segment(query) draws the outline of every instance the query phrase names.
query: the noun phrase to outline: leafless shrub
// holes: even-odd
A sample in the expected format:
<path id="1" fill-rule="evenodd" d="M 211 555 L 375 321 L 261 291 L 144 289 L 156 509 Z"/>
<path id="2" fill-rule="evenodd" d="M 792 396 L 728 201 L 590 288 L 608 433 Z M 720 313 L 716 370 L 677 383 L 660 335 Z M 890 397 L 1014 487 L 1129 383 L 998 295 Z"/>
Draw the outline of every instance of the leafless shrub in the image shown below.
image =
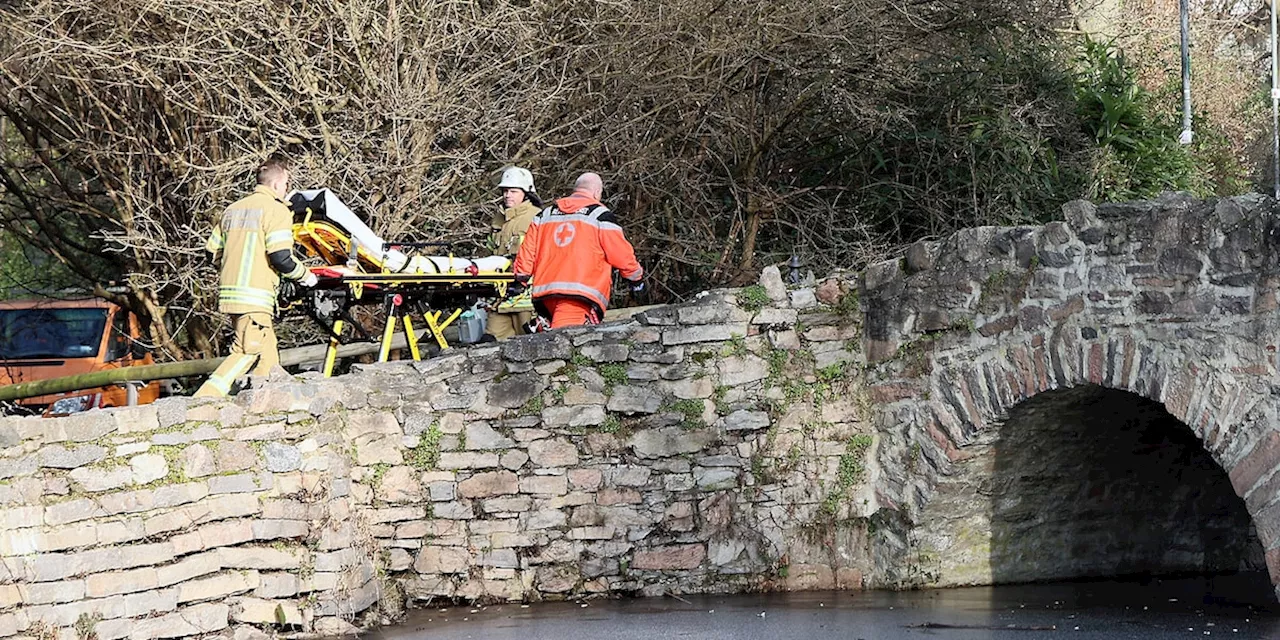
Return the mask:
<path id="1" fill-rule="evenodd" d="M 325 185 L 335 189 L 387 237 L 451 240 L 468 252 L 484 234 L 489 216 L 475 212 L 496 200 L 495 173 L 512 162 L 532 167 L 543 195 L 566 191 L 576 173 L 594 169 L 606 175 L 608 201 L 620 212 L 643 260 L 668 296 L 753 277 L 760 263 L 799 250 L 818 266 L 853 266 L 884 254 L 883 225 L 873 230 L 858 183 L 840 160 L 867 150 L 885 128 L 908 126 L 913 114 L 903 95 L 929 96 L 916 71 L 918 60 L 947 51 L 961 57 L 974 33 L 1033 33 L 1061 15 L 1057 2 L 842 0 L 691 0 L 650 2 L 566 0 L 312 0 L 301 4 L 263 0 L 40 0 L 0 7 L 0 134 L 9 146 L 0 165 L 0 226 L 69 265 L 86 282 L 117 273 L 127 281 L 128 294 L 96 293 L 124 302 L 148 318 L 155 340 L 172 357 L 215 351 L 214 278 L 199 249 L 217 211 L 248 188 L 248 172 L 269 152 L 283 150 L 298 160 L 298 186 Z"/>

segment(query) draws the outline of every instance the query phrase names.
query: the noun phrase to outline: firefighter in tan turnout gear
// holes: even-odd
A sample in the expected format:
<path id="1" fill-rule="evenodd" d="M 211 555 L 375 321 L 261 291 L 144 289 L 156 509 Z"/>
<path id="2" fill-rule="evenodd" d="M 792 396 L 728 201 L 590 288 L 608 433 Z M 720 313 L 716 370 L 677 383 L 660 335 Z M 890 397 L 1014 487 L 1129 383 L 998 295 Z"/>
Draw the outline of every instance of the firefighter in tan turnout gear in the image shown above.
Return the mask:
<path id="1" fill-rule="evenodd" d="M 504 211 L 492 223 L 498 231 L 495 240 L 495 254 L 514 257 L 518 252 L 530 224 L 543 205 L 536 191 L 532 174 L 526 168 L 510 167 L 503 172 L 499 187 L 503 196 Z M 487 333 L 495 339 L 501 341 L 526 333 L 525 327 L 533 318 L 532 300 L 529 294 L 502 301 L 488 316 Z"/>
<path id="2" fill-rule="evenodd" d="M 292 213 L 283 199 L 289 190 L 290 170 L 284 158 L 272 157 L 257 170 L 257 186 L 252 194 L 234 203 L 223 212 L 206 243 L 206 249 L 214 254 L 222 253 L 219 288 L 219 311 L 230 316 L 236 332 L 229 356 L 199 389 L 194 397 L 212 397 L 228 395 L 234 381 L 252 368 L 255 375 L 266 375 L 280 362 L 272 321 L 275 310 L 278 283 L 281 276 L 309 287 L 316 285 L 316 277 L 293 257 Z"/>

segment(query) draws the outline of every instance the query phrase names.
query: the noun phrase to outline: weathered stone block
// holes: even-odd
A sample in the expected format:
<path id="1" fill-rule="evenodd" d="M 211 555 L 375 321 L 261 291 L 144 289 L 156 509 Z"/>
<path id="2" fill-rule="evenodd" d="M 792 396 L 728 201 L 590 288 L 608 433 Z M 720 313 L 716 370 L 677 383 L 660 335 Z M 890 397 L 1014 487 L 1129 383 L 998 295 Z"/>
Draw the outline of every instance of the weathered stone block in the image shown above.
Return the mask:
<path id="1" fill-rule="evenodd" d="M 698 488 L 707 491 L 712 491 L 735 488 L 738 484 L 738 474 L 736 470 L 725 468 L 704 468 L 700 467 L 694 469 L 694 478 Z"/>
<path id="2" fill-rule="evenodd" d="M 804 288 L 795 290 L 789 292 L 790 304 L 793 309 L 806 309 L 816 307 L 818 302 L 814 289 L 808 288 Z"/>
<path id="3" fill-rule="evenodd" d="M 155 589 L 159 586 L 157 570 L 151 566 L 132 570 L 102 574 L 89 575 L 85 580 L 85 595 L 90 598 L 100 598 L 114 595 Z"/>
<path id="4" fill-rule="evenodd" d="M 231 618 L 238 622 L 254 624 L 270 624 L 301 625 L 305 622 L 301 612 L 295 603 L 287 601 L 268 600 L 251 597 L 244 597 L 237 599 L 231 607 Z"/>
<path id="5" fill-rule="evenodd" d="M 512 471 L 518 471 L 522 466 L 530 460 L 528 454 L 520 450 L 510 450 L 501 455 L 500 462 L 502 467 Z"/>
<path id="6" fill-rule="evenodd" d="M 579 459 L 577 447 L 571 442 L 565 439 L 553 439 L 549 440 L 540 440 L 530 444 L 528 450 L 532 463 L 539 467 L 567 467 L 577 464 Z"/>
<path id="7" fill-rule="evenodd" d="M 720 383 L 725 386 L 735 387 L 766 379 L 769 374 L 769 366 L 767 361 L 754 355 L 732 356 L 720 361 L 717 366 L 721 379 Z"/>
<path id="8" fill-rule="evenodd" d="M 191 510 L 197 524 L 253 515 L 262 512 L 262 506 L 256 496 L 247 494 L 234 494 L 212 497 Z"/>
<path id="9" fill-rule="evenodd" d="M 521 493 L 540 495 L 565 495 L 568 491 L 567 476 L 560 475 L 558 476 L 532 476 L 519 479 L 519 489 Z"/>
<path id="10" fill-rule="evenodd" d="M 729 340 L 734 336 L 746 336 L 748 332 L 748 323 L 733 323 L 731 324 L 724 324 L 693 326 L 665 329 L 663 332 L 662 343 L 667 346 L 680 345 L 704 342 L 720 342 Z"/>
<path id="11" fill-rule="evenodd" d="M 73 469 L 97 462 L 106 457 L 107 453 L 105 448 L 95 445 L 87 445 L 71 448 L 64 447 L 60 445 L 53 445 L 39 449 L 39 463 L 41 467 L 63 469 Z"/>
<path id="12" fill-rule="evenodd" d="M 86 585 L 84 580 L 67 580 L 63 581 L 30 584 L 8 585 L 17 595 L 22 603 L 26 606 L 72 602 L 83 599 L 86 593 Z"/>
<path id="13" fill-rule="evenodd" d="M 351 412 L 347 417 L 347 422 L 343 432 L 344 439 L 348 441 L 354 441 L 359 438 L 372 435 L 397 436 L 404 435 L 394 416 L 389 413 L 381 411 L 364 410 Z"/>
<path id="14" fill-rule="evenodd" d="M 389 551 L 388 562 L 388 568 L 392 571 L 404 571 L 410 569 L 412 566 L 414 558 L 409 552 L 404 549 L 398 548 L 393 548 Z"/>
<path id="15" fill-rule="evenodd" d="M 249 493 L 268 490 L 273 486 L 273 478 L 270 474 L 240 473 L 241 474 L 216 476 L 208 479 L 209 492 L 213 495 L 217 495 L 241 493 Z"/>
<path id="16" fill-rule="evenodd" d="M 573 527 L 599 526 L 604 524 L 605 520 L 604 510 L 600 507 L 596 505 L 583 505 L 574 508 L 567 522 L 568 526 Z"/>
<path id="17" fill-rule="evenodd" d="M 549 407 L 542 411 L 543 424 L 553 427 L 572 427 L 595 426 L 604 422 L 606 415 L 603 405 L 575 405 L 571 406 Z"/>
<path id="18" fill-rule="evenodd" d="M 451 470 L 493 468 L 499 466 L 499 456 L 495 453 L 461 452 L 442 452 L 437 466 L 443 470 Z"/>
<path id="19" fill-rule="evenodd" d="M 677 545 L 637 551 L 630 566 L 634 569 L 641 570 L 691 570 L 700 567 L 706 557 L 706 548 L 701 544 L 690 544 L 688 545 Z"/>
<path id="20" fill-rule="evenodd" d="M 597 363 L 606 363 L 625 362 L 628 358 L 630 354 L 630 349 L 626 344 L 618 343 L 597 343 L 585 345 L 580 352 L 586 357 Z"/>
<path id="21" fill-rule="evenodd" d="M 314 558 L 314 569 L 319 572 L 339 572 L 350 568 L 359 566 L 367 561 L 358 549 L 352 548 L 346 548 L 335 552 L 315 554 Z"/>
<path id="22" fill-rule="evenodd" d="M 143 519 L 134 517 L 101 522 L 97 526 L 98 544 L 112 545 L 139 540 L 147 536 Z"/>
<path id="23" fill-rule="evenodd" d="M 790 566 L 786 584 L 789 590 L 805 591 L 812 590 L 830 590 L 835 588 L 835 576 L 830 566 L 813 564 L 794 564 Z"/>
<path id="24" fill-rule="evenodd" d="M 432 482 L 428 487 L 430 499 L 436 502 L 451 501 L 456 499 L 456 483 L 451 481 Z"/>
<path id="25" fill-rule="evenodd" d="M 378 464 L 384 464 L 399 465 L 404 463 L 403 454 L 403 448 L 400 441 L 400 436 L 393 436 L 379 437 L 375 436 L 370 439 L 363 439 L 356 442 L 357 464 L 363 466 L 370 466 Z"/>
<path id="26" fill-rule="evenodd" d="M 114 489 L 119 489 L 133 481 L 133 472 L 130 467 L 118 466 L 109 468 L 99 467 L 83 467 L 75 468 L 68 475 L 82 492 L 96 493 L 101 492 L 109 492 Z"/>
<path id="27" fill-rule="evenodd" d="M 309 526 L 307 522 L 296 520 L 254 520 L 251 524 L 254 540 L 267 540 L 305 538 L 309 533 Z"/>
<path id="28" fill-rule="evenodd" d="M 628 488 L 617 488 L 607 487 L 598 491 L 596 495 L 596 503 L 600 505 L 637 504 L 643 501 L 643 496 L 639 491 Z"/>
<path id="29" fill-rule="evenodd" d="M 570 539 L 575 540 L 605 540 L 612 539 L 615 533 L 614 528 L 609 526 L 590 526 L 570 529 L 569 534 Z"/>
<path id="30" fill-rule="evenodd" d="M 625 385 L 614 387 L 613 393 L 608 402 L 607 407 L 609 411 L 631 414 L 650 414 L 655 413 L 661 409 L 663 400 L 662 395 L 649 388 Z"/>
<path id="31" fill-rule="evenodd" d="M 338 617 L 326 617 L 315 620 L 314 625 L 315 632 L 325 637 L 334 637 L 358 635 L 361 629 Z"/>
<path id="32" fill-rule="evenodd" d="M 725 418 L 725 429 L 728 431 L 746 431 L 764 429 L 768 428 L 771 424 L 771 420 L 767 412 L 743 410 L 739 410 L 731 413 Z"/>
<path id="33" fill-rule="evenodd" d="M 480 473 L 458 484 L 458 492 L 461 497 L 468 498 L 482 498 L 503 495 L 516 494 L 519 490 L 519 479 L 513 472 L 503 470 L 499 471 Z"/>
<path id="34" fill-rule="evenodd" d="M 587 491 L 594 491 L 600 487 L 603 479 L 603 474 L 600 469 L 576 468 L 578 469 L 568 469 L 567 476 L 569 484 L 575 488 Z"/>
<path id="35" fill-rule="evenodd" d="M 471 450 L 500 450 L 509 449 L 515 446 L 515 442 L 499 433 L 486 422 L 472 422 L 465 427 L 466 441 L 466 449 Z"/>
<path id="36" fill-rule="evenodd" d="M 652 471 L 649 467 L 634 465 L 628 465 L 610 468 L 605 475 L 605 481 L 607 485 L 619 487 L 640 487 L 648 483 Z"/>
<path id="37" fill-rule="evenodd" d="M 422 519 L 426 516 L 424 507 L 411 506 L 413 507 L 404 506 L 400 507 L 396 507 L 376 509 L 366 512 L 367 521 L 373 524 L 380 524 Z"/>
<path id="38" fill-rule="evenodd" d="M 639 431 L 632 436 L 628 443 L 641 458 L 662 458 L 701 451 L 716 439 L 715 433 L 709 430 L 688 430 L 677 427 Z"/>
<path id="39" fill-rule="evenodd" d="M 255 468 L 259 462 L 259 457 L 252 447 L 244 442 L 224 441 L 216 443 L 214 451 L 215 462 L 218 472 L 227 472 L 247 470 Z"/>
<path id="40" fill-rule="evenodd" d="M 493 549 L 493 550 L 482 552 L 478 555 L 475 562 L 476 566 L 485 567 L 508 568 L 512 569 L 519 568 L 519 561 L 513 549 Z"/>
<path id="41" fill-rule="evenodd" d="M 94 501 L 89 499 L 76 499 L 54 504 L 43 508 L 43 523 L 52 526 L 58 526 L 81 521 L 106 515 L 108 513 Z M 27 512 L 20 520 L 10 522 L 6 528 L 16 528 L 20 526 L 30 526 L 39 525 L 41 521 L 40 507 L 29 507 L 21 510 L 7 510 L 8 513 Z"/>
<path id="42" fill-rule="evenodd" d="M 776 266 L 768 266 L 763 269 L 758 283 L 765 289 L 767 295 L 772 302 L 777 303 L 783 302 L 787 300 L 787 290 L 781 274 L 780 269 Z"/>
<path id="43" fill-rule="evenodd" d="M 412 468 L 405 465 L 388 469 L 381 479 L 376 492 L 378 498 L 390 503 L 415 502 L 422 500 L 422 489 L 418 479 L 418 473 Z"/>
<path id="44" fill-rule="evenodd" d="M 531 400 L 547 389 L 547 382 L 545 377 L 535 372 L 527 372 L 510 376 L 490 386 L 488 396 L 489 403 L 496 406 L 511 409 L 516 409 L 522 407 Z"/>
<path id="45" fill-rule="evenodd" d="M 413 565 L 415 571 L 425 574 L 448 573 L 464 573 L 468 570 L 470 563 L 470 554 L 465 548 L 428 546 L 421 549 Z"/>
<path id="46" fill-rule="evenodd" d="M 433 504 L 433 514 L 438 518 L 453 520 L 468 520 L 474 518 L 474 513 L 470 504 L 458 501 L 456 502 L 441 502 Z"/>
<path id="47" fill-rule="evenodd" d="M 271 442 L 264 447 L 267 469 L 274 473 L 285 473 L 299 470 L 302 463 L 302 454 L 297 447 L 276 442 Z"/>
<path id="48" fill-rule="evenodd" d="M 227 429 L 223 431 L 228 439 L 239 441 L 277 441 L 285 438 L 285 422 L 280 422 L 261 424 L 235 429 Z"/>
<path id="49" fill-rule="evenodd" d="M 535 362 L 559 359 L 568 361 L 573 353 L 573 347 L 569 337 L 559 332 L 543 332 L 503 342 L 501 348 L 502 354 L 505 359 L 517 362 Z"/>
<path id="50" fill-rule="evenodd" d="M 564 526 L 567 520 L 566 514 L 562 511 L 558 509 L 543 509 L 529 514 L 527 522 L 526 529 L 530 531 L 535 531 L 556 528 Z"/>
<path id="51" fill-rule="evenodd" d="M 195 444 L 185 448 L 179 457 L 183 473 L 189 478 L 199 478 L 215 474 L 218 470 L 217 461 L 212 451 L 206 446 L 202 444 Z"/>
<path id="52" fill-rule="evenodd" d="M 506 513 L 522 513 L 528 511 L 532 508 L 533 500 L 528 496 L 520 496 L 518 497 L 498 498 L 486 500 L 482 504 L 482 508 L 484 512 L 489 514 Z M 473 533 L 478 528 L 473 527 Z"/>
<path id="53" fill-rule="evenodd" d="M 210 552 L 190 556 L 174 564 L 162 566 L 156 569 L 157 584 L 162 587 L 170 586 L 222 570 L 220 555 L 216 552 Z"/>
<path id="54" fill-rule="evenodd" d="M 0 465 L 0 480 L 4 480 L 17 477 L 32 476 L 39 468 L 37 455 L 27 455 L 14 460 L 7 460 L 5 465 Z"/>
<path id="55" fill-rule="evenodd" d="M 602 405 L 608 400 L 604 393 L 597 391 L 592 391 L 581 385 L 571 385 L 566 388 L 562 402 L 566 406 L 589 405 Z"/>
<path id="56" fill-rule="evenodd" d="M 285 550 L 263 547 L 224 547 L 217 550 L 222 567 L 229 569 L 247 569 L 276 570 L 299 569 L 302 563 L 300 551 Z"/>

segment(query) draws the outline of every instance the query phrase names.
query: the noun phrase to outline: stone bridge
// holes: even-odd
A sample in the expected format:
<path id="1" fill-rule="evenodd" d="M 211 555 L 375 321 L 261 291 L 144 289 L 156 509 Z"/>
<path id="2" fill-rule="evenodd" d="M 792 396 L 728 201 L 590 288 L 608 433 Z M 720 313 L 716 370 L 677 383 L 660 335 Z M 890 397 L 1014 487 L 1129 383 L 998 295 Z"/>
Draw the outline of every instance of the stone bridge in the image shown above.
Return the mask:
<path id="1" fill-rule="evenodd" d="M 1130 205 L 1067 204 L 1064 221 L 1039 227 L 973 229 L 910 247 L 903 258 L 787 288 L 777 269 L 766 269 L 758 285 L 647 311 L 626 322 L 550 333 L 450 353 L 421 363 L 392 362 L 328 380 L 306 376 L 261 382 L 232 400 L 199 403 L 185 398 L 52 420 L 0 419 L 0 637 L 136 639 L 205 636 L 250 640 L 276 633 L 344 634 L 394 620 L 408 607 L 460 601 L 506 601 L 779 589 L 894 588 L 1018 582 L 1096 576 L 1280 569 L 1280 437 L 1276 433 L 1277 256 L 1272 248 L 1276 218 L 1269 201 L 1247 198 L 1206 202 L 1174 197 Z"/>

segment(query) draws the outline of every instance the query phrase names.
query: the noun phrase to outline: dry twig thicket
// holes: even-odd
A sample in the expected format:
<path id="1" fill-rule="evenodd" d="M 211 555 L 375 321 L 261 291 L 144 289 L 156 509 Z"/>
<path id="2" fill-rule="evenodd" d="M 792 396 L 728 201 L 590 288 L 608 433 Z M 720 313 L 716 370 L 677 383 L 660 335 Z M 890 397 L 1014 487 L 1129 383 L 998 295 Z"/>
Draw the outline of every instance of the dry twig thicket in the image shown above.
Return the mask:
<path id="1" fill-rule="evenodd" d="M 1243 168 L 1237 175 L 1216 175 L 1217 185 L 1229 187 L 1251 175 L 1268 175 L 1270 150 L 1268 89 L 1270 68 L 1269 41 L 1270 3 L 1266 0 L 1195 0 L 1191 4 L 1192 50 L 1192 95 L 1194 108 L 1201 117 L 1197 134 L 1202 141 L 1199 152 L 1221 154 L 1216 164 Z M 1140 78 L 1145 87 L 1163 96 L 1172 110 L 1180 105 L 1180 76 L 1179 3 L 1175 0 L 1135 0 L 1116 4 L 1105 32 L 1130 53 L 1129 61 L 1137 66 Z M 1115 0 L 1092 0 L 1112 4 Z"/>
<path id="2" fill-rule="evenodd" d="M 543 195 L 563 194 L 579 171 L 596 170 L 661 291 L 675 297 L 710 285 L 740 282 L 766 261 L 800 250 L 814 267 L 854 266 L 883 251 L 886 224 L 911 207 L 930 212 L 930 188 L 908 193 L 886 214 L 872 215 L 867 194 L 884 185 L 899 160 L 876 158 L 883 132 L 913 128 L 914 104 L 934 101 L 932 73 L 965 74 L 973 42 L 1035 41 L 1062 14 L 1057 2 L 846 0 L 307 0 L 36 0 L 0 6 L 0 133 L 7 144 L 0 167 L 0 228 L 57 257 L 86 282 L 117 273 L 127 285 L 125 294 L 108 293 L 144 315 L 160 348 L 170 357 L 212 352 L 218 346 L 212 271 L 198 250 L 216 212 L 248 188 L 248 173 L 268 152 L 283 151 L 295 158 L 299 186 L 330 186 L 388 237 L 481 242 L 490 216 L 476 209 L 495 206 L 497 172 L 512 162 L 533 168 Z M 972 210 L 941 225 L 970 223 L 1001 212 L 999 200 L 980 201 L 976 188 L 957 197 Z M 957 161 L 943 153 L 928 161 L 942 166 Z"/>

